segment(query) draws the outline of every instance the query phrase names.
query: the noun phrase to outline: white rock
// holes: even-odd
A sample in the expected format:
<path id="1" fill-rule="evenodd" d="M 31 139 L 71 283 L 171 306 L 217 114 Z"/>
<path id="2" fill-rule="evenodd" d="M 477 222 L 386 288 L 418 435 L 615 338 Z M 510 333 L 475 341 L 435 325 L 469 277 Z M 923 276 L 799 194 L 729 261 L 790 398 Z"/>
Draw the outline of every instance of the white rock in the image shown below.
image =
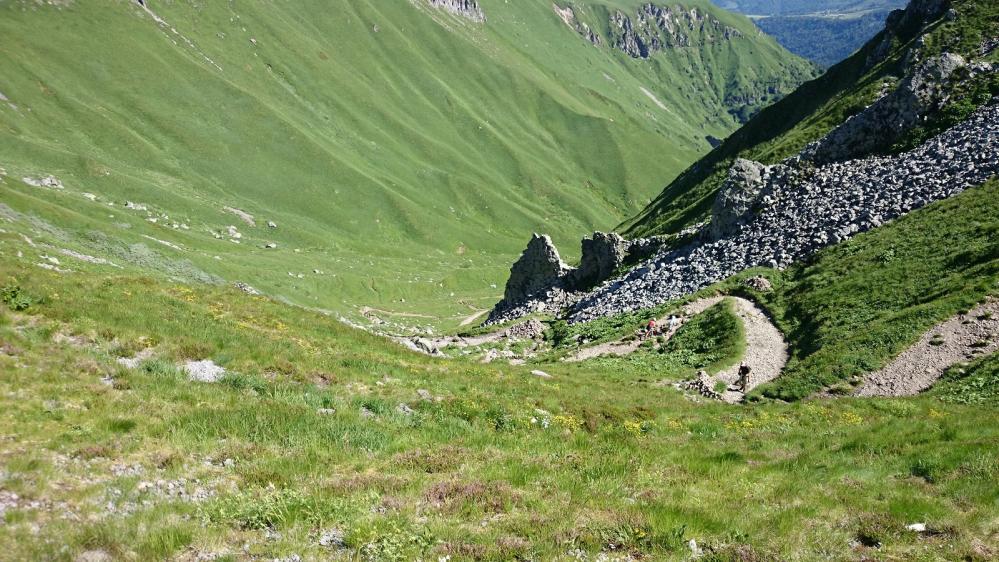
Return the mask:
<path id="1" fill-rule="evenodd" d="M 189 361 L 183 365 L 183 369 L 188 375 L 190 381 L 195 382 L 214 383 L 219 381 L 226 373 L 225 369 L 217 365 L 210 359 L 199 361 Z"/>

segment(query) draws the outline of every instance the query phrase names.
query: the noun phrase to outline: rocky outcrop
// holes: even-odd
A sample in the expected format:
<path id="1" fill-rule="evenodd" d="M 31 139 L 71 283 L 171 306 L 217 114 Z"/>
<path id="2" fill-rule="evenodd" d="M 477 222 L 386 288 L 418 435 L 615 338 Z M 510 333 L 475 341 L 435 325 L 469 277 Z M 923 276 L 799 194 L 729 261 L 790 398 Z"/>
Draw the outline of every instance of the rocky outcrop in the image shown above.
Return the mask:
<path id="1" fill-rule="evenodd" d="M 572 269 L 563 262 L 556 247 L 548 235 L 540 235 L 535 233 L 521 256 L 512 266 L 510 277 L 505 288 L 504 297 L 499 306 L 510 306 L 523 302 L 533 295 L 556 286 Z"/>
<path id="2" fill-rule="evenodd" d="M 867 154 L 891 145 L 895 140 L 921 122 L 926 115 L 937 108 L 945 99 L 948 84 L 958 71 L 966 66 L 966 60 L 958 54 L 945 53 L 916 65 L 891 93 L 887 94 L 865 110 L 850 118 L 823 138 L 809 145 L 801 155 L 812 162 L 823 164 Z"/>
<path id="3" fill-rule="evenodd" d="M 720 20 L 696 7 L 690 8 L 681 5 L 667 6 L 659 6 L 649 3 L 640 7 L 634 17 L 627 15 L 620 11 L 615 11 L 611 16 L 609 24 L 611 36 L 608 40 L 610 44 L 634 58 L 648 58 L 653 54 L 672 49 L 723 42 L 743 35 L 740 31 L 724 24 Z"/>
<path id="4" fill-rule="evenodd" d="M 886 21 L 886 29 L 894 34 L 903 34 L 909 31 L 916 31 L 928 22 L 935 20 L 945 15 L 950 7 L 950 0 L 912 0 L 906 8 L 893 11 L 889 15 Z"/>
<path id="5" fill-rule="evenodd" d="M 593 45 L 598 46 L 602 44 L 602 40 L 601 36 L 591 29 L 589 25 L 578 20 L 574 9 L 570 6 L 563 8 L 553 3 L 553 10 L 565 24 L 574 30 L 581 36 L 588 40 Z"/>
<path id="6" fill-rule="evenodd" d="M 506 286 L 503 300 L 498 303 L 487 320 L 487 324 L 523 316 L 535 312 L 557 313 L 576 302 L 583 292 L 608 279 L 628 260 L 636 260 L 635 253 L 650 254 L 661 246 L 662 241 L 644 240 L 629 242 L 616 233 L 595 232 L 590 238 L 583 239 L 581 246 L 582 255 L 579 268 L 572 268 L 563 263 L 549 236 L 534 234 L 526 249 L 511 269 L 511 274 Z"/>
<path id="7" fill-rule="evenodd" d="M 610 281 L 577 302 L 569 319 L 574 322 L 652 307 L 689 294 L 752 267 L 784 268 L 827 246 L 841 242 L 929 204 L 981 184 L 999 173 L 999 98 L 966 120 L 909 152 L 892 156 L 876 156 L 799 169 L 800 156 L 770 168 L 756 212 L 732 233 L 718 240 L 698 241 L 674 250 L 664 250 L 623 278 Z"/>
<path id="8" fill-rule="evenodd" d="M 627 254 L 628 244 L 621 236 L 615 233 L 609 233 L 595 232 L 592 237 L 582 240 L 582 255 L 579 268 L 571 272 L 568 281 L 571 289 L 576 290 L 589 288 L 611 277 L 623 264 Z"/>
<path id="9" fill-rule="evenodd" d="M 468 19 L 477 22 L 484 22 L 486 17 L 477 0 L 426 0 L 430 5 L 436 8 L 445 10 L 451 13 Z"/>
<path id="10" fill-rule="evenodd" d="M 948 11 L 950 4 L 949 0 L 912 0 L 905 9 L 896 10 L 890 13 L 886 21 L 885 31 L 881 35 L 881 42 L 871 50 L 865 63 L 865 69 L 869 70 L 889 56 L 895 43 L 905 43 L 908 39 L 913 37 L 927 24 L 945 15 Z"/>
<path id="11" fill-rule="evenodd" d="M 717 240 L 733 232 L 739 224 L 747 219 L 759 199 L 765 183 L 763 178 L 769 173 L 769 167 L 756 162 L 739 158 L 735 161 L 713 205 L 710 225 L 712 237 Z"/>

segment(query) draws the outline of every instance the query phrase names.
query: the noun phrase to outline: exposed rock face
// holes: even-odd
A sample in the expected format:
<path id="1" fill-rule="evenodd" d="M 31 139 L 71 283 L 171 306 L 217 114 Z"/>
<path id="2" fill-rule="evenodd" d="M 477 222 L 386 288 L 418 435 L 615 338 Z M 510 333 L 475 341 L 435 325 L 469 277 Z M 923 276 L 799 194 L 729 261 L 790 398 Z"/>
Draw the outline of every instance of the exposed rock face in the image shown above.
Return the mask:
<path id="1" fill-rule="evenodd" d="M 783 268 L 827 246 L 841 242 L 933 202 L 954 196 L 999 174 L 999 99 L 993 99 L 992 104 L 980 109 L 973 116 L 910 152 L 892 156 L 877 156 L 829 164 L 807 171 L 796 170 L 797 157 L 773 168 L 766 177 L 758 212 L 728 236 L 715 241 L 698 241 L 679 249 L 663 251 L 621 279 L 610 281 L 577 302 L 569 320 L 576 322 L 651 307 L 686 295 L 754 266 Z"/>
<path id="2" fill-rule="evenodd" d="M 883 97 L 862 112 L 848 119 L 822 139 L 813 143 L 803 151 L 803 157 L 817 163 L 829 163 L 869 153 L 889 145 L 921 121 L 923 116 L 935 109 L 944 99 L 945 86 L 954 74 L 966 65 L 964 58 L 955 54 L 946 53 L 930 59 L 916 66 L 894 91 Z"/>
<path id="3" fill-rule="evenodd" d="M 628 244 L 621 236 L 615 233 L 609 233 L 595 232 L 592 237 L 582 241 L 582 255 L 579 268 L 572 272 L 568 279 L 572 289 L 582 289 L 591 287 L 609 278 L 624 262 L 626 255 Z"/>
<path id="4" fill-rule="evenodd" d="M 483 22 L 486 18 L 477 0 L 426 0 L 430 5 L 436 8 L 442 9 L 476 22 Z"/>
<path id="5" fill-rule="evenodd" d="M 585 38 L 592 44 L 598 46 L 602 44 L 602 38 L 595 32 L 585 22 L 580 22 L 576 16 L 574 9 L 570 6 L 563 8 L 553 3 L 553 9 L 558 16 L 562 19 L 565 24 L 574 30 L 580 35 Z"/>
<path id="6" fill-rule="evenodd" d="M 652 253 L 661 245 L 662 241 L 642 240 L 630 243 L 615 233 L 594 232 L 593 236 L 582 241 L 582 255 L 579 269 L 570 267 L 563 262 L 549 236 L 534 234 L 525 251 L 511 269 L 511 275 L 506 286 L 503 300 L 498 303 L 487 320 L 487 324 L 519 317 L 534 312 L 547 312 L 556 313 L 573 304 L 589 289 L 611 277 L 634 252 Z"/>
<path id="7" fill-rule="evenodd" d="M 652 54 L 680 47 L 689 47 L 697 43 L 703 44 L 716 43 L 743 36 L 740 31 L 724 24 L 716 18 L 696 8 L 688 8 L 680 5 L 670 6 L 659 6 L 649 3 L 640 7 L 634 19 L 620 11 L 614 11 L 610 21 L 610 44 L 635 58 L 649 58 Z"/>
<path id="8" fill-rule="evenodd" d="M 901 38 L 903 42 L 914 35 L 926 24 L 935 20 L 946 14 L 950 5 L 949 0 L 914 0 L 904 9 L 896 10 L 890 13 L 886 23 L 886 28 L 881 42 L 868 57 L 865 66 L 866 70 L 871 68 L 885 59 L 891 51 L 893 42 L 897 39 Z"/>
<path id="9" fill-rule="evenodd" d="M 764 186 L 764 177 L 769 171 L 769 167 L 756 162 L 740 158 L 736 160 L 714 203 L 710 225 L 712 237 L 717 240 L 733 232 L 736 227 L 747 218 L 759 199 Z"/>
<path id="10" fill-rule="evenodd" d="M 542 235 L 534 234 L 526 249 L 518 260 L 511 268 L 511 274 L 505 289 L 503 303 L 518 303 L 523 301 L 531 295 L 554 285 L 572 269 L 562 261 L 557 249 L 548 235 Z"/>
<path id="11" fill-rule="evenodd" d="M 950 6 L 950 0 L 912 0 L 906 8 L 891 12 L 886 22 L 886 28 L 895 33 L 901 33 L 908 29 L 918 28 L 927 22 L 932 21 L 946 14 Z"/>

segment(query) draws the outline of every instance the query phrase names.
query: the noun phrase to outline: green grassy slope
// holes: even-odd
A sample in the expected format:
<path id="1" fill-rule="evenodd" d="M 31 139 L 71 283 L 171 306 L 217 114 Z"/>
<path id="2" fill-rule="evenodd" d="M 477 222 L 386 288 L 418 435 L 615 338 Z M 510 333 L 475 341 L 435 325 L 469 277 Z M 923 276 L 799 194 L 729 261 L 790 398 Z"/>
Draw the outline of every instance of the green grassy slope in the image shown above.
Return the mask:
<path id="1" fill-rule="evenodd" d="M 794 155 L 810 142 L 815 141 L 875 100 L 884 84 L 894 84 L 905 71 L 905 56 L 920 34 L 920 29 L 904 29 L 891 36 L 891 51 L 883 61 L 869 68 L 866 62 L 885 38 L 887 32 L 882 32 L 851 57 L 828 70 L 823 76 L 805 84 L 792 94 L 760 113 L 717 148 L 686 170 L 666 187 L 656 200 L 640 213 L 618 227 L 632 236 L 672 233 L 706 218 L 714 198 L 735 158 L 742 157 L 766 163 L 775 163 Z M 952 4 L 961 15 L 956 21 L 942 20 L 934 23 L 926 30 L 925 55 L 931 56 L 944 50 L 975 57 L 984 38 L 994 36 L 999 15 L 999 5 L 968 0 L 955 0 Z M 965 91 L 955 91 L 941 110 L 894 149 L 906 149 L 965 117 L 999 91 L 999 80 L 994 73 L 986 73 L 973 80 Z M 999 51 L 988 56 L 991 61 L 999 60 Z"/>
<path id="2" fill-rule="evenodd" d="M 67 560 L 104 555 L 120 560 L 278 558 L 388 560 L 438 559 L 469 560 L 689 559 L 692 538 L 711 560 L 864 558 L 988 560 L 999 548 L 995 534 L 999 473 L 994 453 L 998 435 L 993 410 L 925 397 L 900 400 L 852 400 L 729 407 L 696 403 L 637 377 L 629 366 L 552 365 L 550 381 L 530 376 L 528 368 L 441 361 L 423 357 L 314 313 L 229 289 L 182 285 L 81 264 L 76 273 L 57 274 L 32 265 L 47 252 L 10 231 L 0 233 L 0 297 L 28 307 L 18 313 L 0 306 L 0 500 L 3 507 L 0 548 L 10 560 Z M 230 371 L 218 385 L 189 383 L 175 366 L 180 360 L 212 358 Z M 133 372 L 119 367 L 115 361 L 152 345 L 156 354 Z M 928 535 L 905 531 L 906 524 L 926 523 Z"/>
<path id="3" fill-rule="evenodd" d="M 775 278 L 776 286 L 774 293 L 755 296 L 769 308 L 792 344 L 792 358 L 783 376 L 762 391 L 763 395 L 785 399 L 799 399 L 824 388 L 859 379 L 865 373 L 878 370 L 913 343 L 932 326 L 972 307 L 986 296 L 999 294 L 999 182 L 994 181 L 949 200 L 940 202 L 885 227 L 818 254 L 812 262 L 794 267 Z"/>
<path id="4" fill-rule="evenodd" d="M 152 1 L 145 4 L 169 25 L 160 26 L 134 2 L 115 1 L 38 4 L 23 2 L 0 3 L 0 149 L 0 167 L 7 169 L 3 200 L 18 211 L 42 215 L 59 224 L 68 237 L 86 245 L 96 234 L 123 246 L 145 243 L 230 281 L 241 280 L 294 302 L 343 311 L 360 305 L 458 318 L 495 302 L 509 262 L 532 230 L 546 230 L 565 243 L 594 228 L 606 228 L 644 205 L 662 177 L 670 177 L 709 148 L 705 135 L 724 136 L 736 126 L 725 105 L 729 91 L 806 76 L 809 68 L 766 37 L 751 34 L 720 47 L 683 50 L 650 62 L 631 60 L 621 52 L 591 46 L 557 17 L 549 3 L 482 1 L 488 22 L 478 25 L 414 2 L 319 2 L 226 4 Z M 21 184 L 20 177 L 50 175 L 64 181 L 65 192 L 42 191 Z M 126 199 L 148 206 L 159 221 L 153 225 L 146 213 L 120 209 Z M 231 225 L 241 229 L 241 244 L 212 236 Z M 256 216 L 254 228 L 222 209 L 228 205 Z M 752 31 L 750 22 L 717 10 L 730 24 Z M 181 249 L 163 249 L 145 236 L 168 241 Z M 711 68 L 711 89 L 695 82 Z M 668 108 L 664 110 L 641 90 L 648 89 Z M 82 198 L 81 192 L 98 195 L 96 203 Z M 634 9 L 638 1 L 613 4 Z"/>

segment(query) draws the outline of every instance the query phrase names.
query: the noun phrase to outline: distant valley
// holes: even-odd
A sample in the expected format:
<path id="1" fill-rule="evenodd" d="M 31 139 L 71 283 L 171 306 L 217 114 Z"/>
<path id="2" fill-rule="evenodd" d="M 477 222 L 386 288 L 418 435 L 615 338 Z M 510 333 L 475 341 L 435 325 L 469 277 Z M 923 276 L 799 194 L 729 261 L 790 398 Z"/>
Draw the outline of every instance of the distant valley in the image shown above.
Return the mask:
<path id="1" fill-rule="evenodd" d="M 794 53 L 826 67 L 843 60 L 881 30 L 890 11 L 904 7 L 906 0 L 828 0 L 785 2 L 770 0 L 714 0 L 719 6 L 750 16 L 762 30 L 773 36 L 785 47 Z"/>

